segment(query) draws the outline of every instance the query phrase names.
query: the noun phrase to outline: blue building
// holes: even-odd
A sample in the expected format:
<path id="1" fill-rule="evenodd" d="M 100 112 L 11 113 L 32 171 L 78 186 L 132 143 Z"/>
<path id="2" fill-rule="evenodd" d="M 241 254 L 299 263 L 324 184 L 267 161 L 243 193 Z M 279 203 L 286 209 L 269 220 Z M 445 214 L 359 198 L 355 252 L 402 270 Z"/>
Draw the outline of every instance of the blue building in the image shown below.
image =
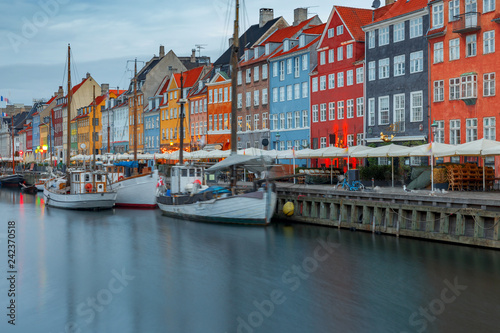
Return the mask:
<path id="1" fill-rule="evenodd" d="M 325 24 L 321 24 L 312 28 L 306 29 L 296 38 L 288 38 L 283 41 L 283 48 L 269 59 L 270 77 L 269 86 L 271 94 L 270 107 L 270 141 L 273 149 L 282 150 L 292 149 L 299 150 L 308 147 L 310 139 L 310 90 L 309 83 L 311 70 L 316 66 L 317 59 L 316 48 L 321 36 Z M 296 160 L 297 165 L 305 164 L 306 160 Z M 290 163 L 285 159 L 282 163 Z"/>
<path id="2" fill-rule="evenodd" d="M 148 101 L 148 105 L 143 114 L 144 118 L 143 120 L 144 126 L 144 153 L 160 153 L 160 117 L 159 119 L 160 111 L 160 104 L 163 99 L 163 95 L 155 95 L 157 96 L 150 97 Z"/>

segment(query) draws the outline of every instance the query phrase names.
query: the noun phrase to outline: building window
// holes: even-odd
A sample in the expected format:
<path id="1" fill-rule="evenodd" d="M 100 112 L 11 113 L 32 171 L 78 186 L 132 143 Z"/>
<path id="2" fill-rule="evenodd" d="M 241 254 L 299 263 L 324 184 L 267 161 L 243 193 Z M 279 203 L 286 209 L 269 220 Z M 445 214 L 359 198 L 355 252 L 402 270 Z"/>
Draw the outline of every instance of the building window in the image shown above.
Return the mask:
<path id="1" fill-rule="evenodd" d="M 318 105 L 313 105 L 312 108 L 312 122 L 318 122 Z"/>
<path id="2" fill-rule="evenodd" d="M 436 63 L 440 63 L 444 61 L 443 48 L 443 42 L 438 42 L 434 44 L 434 57 L 433 62 Z"/>
<path id="3" fill-rule="evenodd" d="M 209 115 L 208 128 L 209 131 L 212 131 L 212 115 Z M 167 132 L 168 134 L 168 129 Z"/>
<path id="4" fill-rule="evenodd" d="M 326 103 L 322 103 L 321 105 L 320 103 L 320 121 L 322 122 L 326 121 Z"/>
<path id="5" fill-rule="evenodd" d="M 405 22 L 401 22 L 401 23 L 394 24 L 393 29 L 393 39 L 394 43 L 402 41 L 405 39 Z"/>
<path id="6" fill-rule="evenodd" d="M 449 41 L 449 61 L 461 59 L 460 58 L 460 39 L 458 38 L 450 40 Z"/>
<path id="7" fill-rule="evenodd" d="M 404 132 L 405 130 L 405 95 L 403 94 L 397 94 L 395 95 L 394 96 L 394 125 L 393 130 L 397 132 Z"/>
<path id="8" fill-rule="evenodd" d="M 347 86 L 353 85 L 354 78 L 353 77 L 353 70 L 348 70 L 346 74 L 346 79 L 347 83 L 346 81 Z"/>
<path id="9" fill-rule="evenodd" d="M 492 140 L 496 140 L 496 121 L 495 117 L 487 117 L 483 118 L 483 130 L 484 132 L 483 137 L 486 139 Z"/>
<path id="10" fill-rule="evenodd" d="M 495 31 L 493 30 L 489 31 L 487 31 L 483 33 L 483 53 L 486 54 L 492 53 L 495 52 Z"/>
<path id="11" fill-rule="evenodd" d="M 273 102 L 278 102 L 278 88 L 276 87 L 275 86 L 272 90 L 272 94 Z"/>
<path id="12" fill-rule="evenodd" d="M 259 66 L 255 66 L 254 69 L 254 79 L 255 83 L 257 81 L 259 81 L 260 77 L 259 72 L 259 68 L 260 70 Z"/>
<path id="13" fill-rule="evenodd" d="M 379 112 L 378 117 L 379 121 L 379 125 L 385 125 L 389 124 L 389 97 L 387 96 L 386 96 L 379 97 L 378 103 L 379 105 Z"/>
<path id="14" fill-rule="evenodd" d="M 320 140 L 320 148 L 326 148 L 326 137 L 321 137 Z"/>
<path id="15" fill-rule="evenodd" d="M 284 61 L 280 61 L 279 64 L 280 67 L 279 71 L 280 77 L 280 81 L 283 81 L 285 78 L 285 63 Z"/>
<path id="16" fill-rule="evenodd" d="M 294 126 L 295 128 L 299 128 L 301 127 L 300 122 L 300 111 L 295 111 L 294 114 L 295 122 Z"/>
<path id="17" fill-rule="evenodd" d="M 437 3 L 439 4 L 434 4 L 432 7 L 432 28 L 435 28 L 442 27 L 444 23 L 444 20 L 443 3 Z"/>
<path id="18" fill-rule="evenodd" d="M 375 100 L 374 98 L 370 98 L 368 101 L 368 126 L 374 126 L 375 124 Z"/>
<path id="19" fill-rule="evenodd" d="M 369 81 L 372 81 L 376 79 L 376 63 L 375 61 L 371 61 L 370 63 L 369 61 L 368 67 Z"/>
<path id="20" fill-rule="evenodd" d="M 353 57 L 353 44 L 348 44 L 346 47 L 346 58 L 349 59 Z"/>
<path id="21" fill-rule="evenodd" d="M 344 85 L 344 74 L 343 72 L 339 72 L 338 74 L 337 72 L 337 87 L 343 87 Z"/>
<path id="22" fill-rule="evenodd" d="M 320 53 L 320 65 L 324 65 L 326 61 L 326 53 L 327 52 L 323 51 L 321 52 Z"/>
<path id="23" fill-rule="evenodd" d="M 321 91 L 326 90 L 326 76 L 321 76 L 320 79 L 320 89 Z"/>
<path id="24" fill-rule="evenodd" d="M 294 84 L 294 99 L 300 99 L 300 85 L 301 84 L 298 83 Z"/>
<path id="25" fill-rule="evenodd" d="M 296 78 L 300 76 L 300 57 L 295 57 L 294 60 L 294 75 Z"/>
<path id="26" fill-rule="evenodd" d="M 288 59 L 287 60 L 287 74 L 291 74 L 292 72 L 292 59 L 290 58 Z"/>
<path id="27" fill-rule="evenodd" d="M 262 127 L 263 129 L 267 129 L 268 125 L 267 122 L 268 118 L 268 114 L 267 112 L 262 114 Z"/>
<path id="28" fill-rule="evenodd" d="M 343 27 L 344 29 L 343 25 L 340 25 L 336 27 L 337 31 L 335 32 L 337 32 L 337 36 L 340 35 L 342 35 L 344 30 Z"/>
<path id="29" fill-rule="evenodd" d="M 330 116 L 328 118 L 331 122 L 331 120 L 335 120 L 335 102 L 329 102 L 329 111 L 328 115 Z"/>
<path id="30" fill-rule="evenodd" d="M 208 93 L 209 97 L 208 95 L 209 99 L 208 97 L 209 101 L 209 104 L 212 104 L 212 96 L 213 90 L 210 90 L 208 91 L 209 95 Z"/>
<path id="31" fill-rule="evenodd" d="M 456 100 L 460 99 L 460 78 L 451 78 L 449 81 L 449 100 Z"/>
<path id="32" fill-rule="evenodd" d="M 466 119 L 466 142 L 469 142 L 477 140 L 477 118 L 472 118 L 470 119 Z"/>
<path id="33" fill-rule="evenodd" d="M 379 79 L 384 79 L 389 77 L 389 58 L 384 58 L 386 59 L 380 59 L 379 62 Z"/>
<path id="34" fill-rule="evenodd" d="M 419 37 L 423 35 L 423 30 L 422 17 L 418 17 L 420 18 L 417 18 L 410 20 L 410 39 L 413 38 Z"/>
<path id="35" fill-rule="evenodd" d="M 423 51 L 419 51 L 411 53 L 410 54 L 410 73 L 414 73 L 423 71 Z"/>
<path id="36" fill-rule="evenodd" d="M 443 143 L 444 143 L 444 121 L 436 121 L 437 125 L 436 131 L 434 135 L 434 142 Z"/>
<path id="37" fill-rule="evenodd" d="M 279 87 L 279 98 L 280 102 L 286 101 L 285 100 L 285 88 L 286 87 L 283 86 Z"/>
<path id="38" fill-rule="evenodd" d="M 337 104 L 337 119 L 344 119 L 344 101 L 338 101 Z"/>
<path id="39" fill-rule="evenodd" d="M 364 76 L 363 67 L 360 67 L 356 69 L 356 83 L 358 84 L 363 83 L 364 79 Z"/>
<path id="40" fill-rule="evenodd" d="M 273 77 L 277 77 L 278 75 L 278 62 L 274 62 L 273 65 Z"/>
<path id="41" fill-rule="evenodd" d="M 246 92 L 246 107 L 250 107 L 251 105 L 251 92 Z"/>
<path id="42" fill-rule="evenodd" d="M 328 89 L 332 89 L 335 88 L 335 74 L 329 74 L 328 79 Z"/>
<path id="43" fill-rule="evenodd" d="M 249 130 L 247 131 L 249 131 L 253 130 L 251 128 L 251 115 L 246 115 L 246 126 L 245 131 Z"/>
<path id="44" fill-rule="evenodd" d="M 338 47 L 337 50 L 337 61 L 339 61 L 343 60 L 343 47 L 341 46 L 342 47 Z"/>
<path id="45" fill-rule="evenodd" d="M 495 0 L 483 0 L 483 13 L 484 13 L 496 10 L 495 9 Z"/>
<path id="46" fill-rule="evenodd" d="M 259 114 L 257 113 L 255 114 L 254 115 L 254 130 L 258 130 L 259 128 Z"/>
<path id="47" fill-rule="evenodd" d="M 461 97 L 462 99 L 469 98 L 476 98 L 477 96 L 477 75 L 467 75 L 461 77 Z"/>
<path id="48" fill-rule="evenodd" d="M 328 28 L 328 38 L 330 38 L 334 37 L 334 33 L 335 29 L 334 28 L 330 28 L 329 30 Z"/>
<path id="49" fill-rule="evenodd" d="M 262 91 L 262 104 L 264 105 L 268 104 L 268 89 L 266 88 L 265 87 Z"/>
<path id="50" fill-rule="evenodd" d="M 328 52 L 328 61 L 329 63 L 333 63 L 334 61 L 335 54 L 335 50 L 334 49 L 330 49 Z"/>
<path id="51" fill-rule="evenodd" d="M 379 31 L 379 46 L 388 45 L 389 43 L 389 27 L 384 27 L 386 28 L 380 28 Z"/>
<path id="52" fill-rule="evenodd" d="M 368 34 L 368 48 L 370 49 L 375 48 L 375 31 L 369 31 Z"/>
<path id="53" fill-rule="evenodd" d="M 313 77 L 312 80 L 312 92 L 317 92 L 318 90 L 318 77 Z"/>
<path id="54" fill-rule="evenodd" d="M 272 126 L 274 130 L 280 129 L 278 127 L 278 115 L 276 114 L 272 115 L 271 114 L 272 123 L 273 121 Z"/>
<path id="55" fill-rule="evenodd" d="M 303 110 L 302 113 L 302 127 L 307 127 L 309 126 L 308 117 L 308 110 Z"/>
<path id="56" fill-rule="evenodd" d="M 237 84 L 240 85 L 242 84 L 242 75 L 241 71 L 238 71 L 237 74 Z"/>
<path id="57" fill-rule="evenodd" d="M 358 98 L 357 97 L 356 101 L 357 117 L 363 117 L 364 115 L 364 98 L 362 97 Z"/>
<path id="58" fill-rule="evenodd" d="M 495 73 L 487 73 L 483 75 L 483 96 L 487 97 L 488 96 L 495 96 Z"/>
<path id="59" fill-rule="evenodd" d="M 249 68 L 247 69 L 246 70 L 246 83 L 251 83 L 251 69 Z"/>
<path id="60" fill-rule="evenodd" d="M 303 82 L 302 85 L 302 98 L 307 98 L 308 96 L 308 82 Z"/>
<path id="61" fill-rule="evenodd" d="M 267 64 L 263 64 L 262 67 L 262 79 L 264 80 L 268 78 L 268 66 Z"/>
<path id="62" fill-rule="evenodd" d="M 292 85 L 287 85 L 287 100 L 289 101 L 293 99 L 293 94 Z"/>
<path id="63" fill-rule="evenodd" d="M 410 117 L 410 121 L 413 122 L 419 122 L 423 121 L 423 93 L 422 91 L 418 91 L 416 92 L 411 92 L 410 95 L 411 104 Z"/>
<path id="64" fill-rule="evenodd" d="M 474 33 L 473 35 L 467 35 L 466 38 L 466 57 L 469 57 L 476 56 L 477 52 L 477 37 Z"/>
<path id="65" fill-rule="evenodd" d="M 302 70 L 308 70 L 308 59 L 307 54 L 303 54 L 305 55 L 302 55 Z"/>
<path id="66" fill-rule="evenodd" d="M 254 106 L 258 106 L 260 101 L 259 90 L 255 90 L 254 93 Z"/>
<path id="67" fill-rule="evenodd" d="M 434 102 L 439 102 L 444 101 L 444 80 L 436 80 L 438 81 L 434 81 Z"/>
<path id="68" fill-rule="evenodd" d="M 346 107 L 347 115 L 346 113 L 347 118 L 353 118 L 354 116 L 354 100 L 352 99 L 348 99 L 346 103 Z"/>
<path id="69" fill-rule="evenodd" d="M 405 55 L 394 56 L 394 76 L 401 76 L 405 74 Z"/>

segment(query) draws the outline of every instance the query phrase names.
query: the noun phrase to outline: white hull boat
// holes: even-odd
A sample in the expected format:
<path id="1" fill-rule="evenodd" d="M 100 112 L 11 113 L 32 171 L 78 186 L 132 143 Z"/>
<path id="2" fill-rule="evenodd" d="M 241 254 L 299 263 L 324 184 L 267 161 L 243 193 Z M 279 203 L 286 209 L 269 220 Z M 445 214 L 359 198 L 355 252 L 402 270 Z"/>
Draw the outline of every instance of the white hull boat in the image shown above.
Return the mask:
<path id="1" fill-rule="evenodd" d="M 115 204 L 117 193 L 115 192 L 93 193 L 65 194 L 56 193 L 45 188 L 44 191 L 45 202 L 47 206 L 59 208 L 70 209 L 90 210 L 95 209 L 107 209 L 112 208 Z"/>
<path id="2" fill-rule="evenodd" d="M 116 206 L 119 207 L 142 208 L 157 208 L 156 199 L 156 189 L 159 179 L 158 170 L 154 170 L 153 172 L 147 174 L 143 174 L 122 179 L 112 184 L 113 189 L 117 191 Z"/>

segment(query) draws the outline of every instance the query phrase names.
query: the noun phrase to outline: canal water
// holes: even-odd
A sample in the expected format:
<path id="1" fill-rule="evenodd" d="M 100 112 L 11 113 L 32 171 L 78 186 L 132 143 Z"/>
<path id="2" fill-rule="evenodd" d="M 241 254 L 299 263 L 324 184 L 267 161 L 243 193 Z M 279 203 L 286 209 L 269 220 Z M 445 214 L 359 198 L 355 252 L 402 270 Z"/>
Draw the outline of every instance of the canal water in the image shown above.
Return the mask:
<path id="1" fill-rule="evenodd" d="M 437 243 L 316 226 L 274 223 L 268 227 L 252 227 L 206 224 L 163 217 L 158 210 L 115 210 L 96 212 L 77 212 L 45 207 L 42 195 L 23 195 L 18 190 L 0 189 L 0 327 L 0 332 L 172 332 L 176 333 L 287 332 L 500 332 L 500 251 Z M 9 221 L 15 221 L 16 236 L 15 327 L 8 323 L 9 290 L 12 286 L 9 280 L 7 246 Z"/>

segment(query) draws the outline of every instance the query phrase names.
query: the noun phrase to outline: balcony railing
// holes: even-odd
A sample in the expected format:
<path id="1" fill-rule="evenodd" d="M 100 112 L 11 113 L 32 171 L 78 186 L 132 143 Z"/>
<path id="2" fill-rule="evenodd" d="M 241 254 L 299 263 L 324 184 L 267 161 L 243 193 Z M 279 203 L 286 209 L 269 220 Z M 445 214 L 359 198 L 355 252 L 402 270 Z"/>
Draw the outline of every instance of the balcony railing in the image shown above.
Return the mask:
<path id="1" fill-rule="evenodd" d="M 475 12 L 470 12 L 463 14 L 454 17 L 453 26 L 453 33 L 466 33 L 481 30 L 480 18 L 481 13 Z"/>

